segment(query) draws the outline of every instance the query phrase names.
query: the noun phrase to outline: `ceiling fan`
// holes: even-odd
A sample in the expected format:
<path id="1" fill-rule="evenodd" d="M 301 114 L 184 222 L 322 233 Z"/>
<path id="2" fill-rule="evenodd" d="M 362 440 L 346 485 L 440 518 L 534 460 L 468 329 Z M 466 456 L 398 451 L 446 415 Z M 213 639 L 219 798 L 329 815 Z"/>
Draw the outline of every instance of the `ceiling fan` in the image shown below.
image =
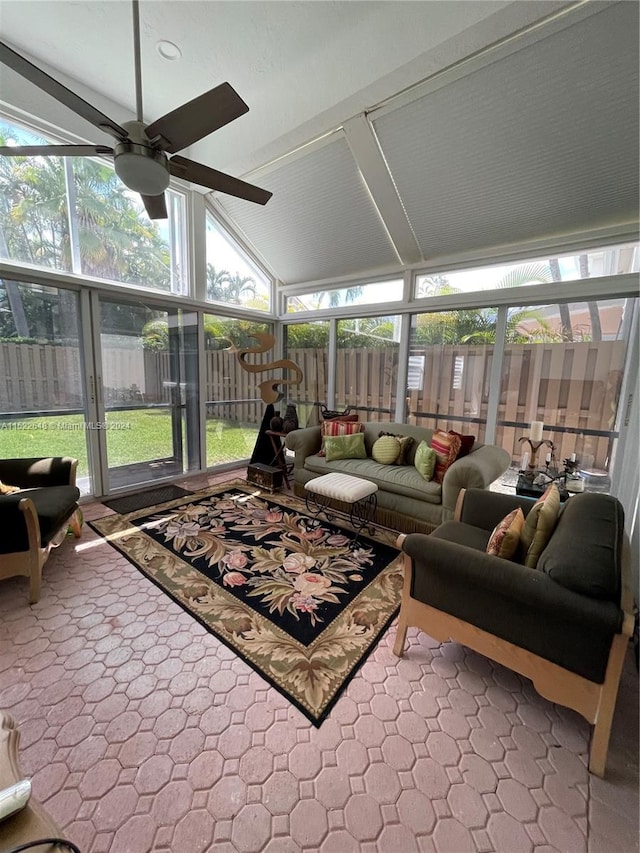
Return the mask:
<path id="1" fill-rule="evenodd" d="M 113 155 L 116 174 L 129 189 L 140 193 L 147 213 L 151 219 L 163 219 L 168 217 L 164 191 L 168 187 L 171 175 L 199 185 L 263 205 L 271 198 L 272 193 L 219 171 L 180 156 L 167 157 L 187 147 L 246 113 L 250 109 L 228 82 L 223 83 L 170 112 L 148 125 L 143 120 L 140 44 L 139 0 L 133 0 L 133 17 L 136 105 L 136 121 L 117 123 L 5 44 L 0 41 L 0 61 L 94 125 L 115 138 L 115 146 L 95 145 L 0 146 L 0 156 L 82 156 Z"/>

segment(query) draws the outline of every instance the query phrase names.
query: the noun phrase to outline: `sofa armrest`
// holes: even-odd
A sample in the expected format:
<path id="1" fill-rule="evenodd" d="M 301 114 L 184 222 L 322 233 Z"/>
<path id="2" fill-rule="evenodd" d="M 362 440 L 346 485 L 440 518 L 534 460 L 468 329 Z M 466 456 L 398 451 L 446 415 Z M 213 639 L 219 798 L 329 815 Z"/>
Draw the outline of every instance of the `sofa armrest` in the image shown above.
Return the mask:
<path id="1" fill-rule="evenodd" d="M 446 471 L 442 485 L 443 521 L 453 518 L 460 489 L 466 488 L 486 489 L 490 484 L 507 469 L 511 461 L 509 453 L 504 449 L 494 445 L 482 445 L 463 458 L 456 460 Z"/>
<path id="2" fill-rule="evenodd" d="M 291 431 L 285 436 L 285 445 L 287 449 L 293 450 L 295 454 L 294 469 L 303 469 L 307 457 L 318 453 L 321 447 L 321 431 L 319 425 Z"/>
<path id="3" fill-rule="evenodd" d="M 32 458 L 0 459 L 0 480 L 9 485 L 14 485 L 23 488 L 35 488 L 48 486 L 69 485 L 75 485 L 77 464 L 77 460 L 70 457 L 51 457 L 47 458 Z"/>
<path id="4" fill-rule="evenodd" d="M 17 492 L 12 494 L 0 496 L 0 528 L 6 532 L 0 539 L 0 554 L 28 551 L 32 545 L 39 547 L 40 541 L 38 517 L 32 502 L 28 498 L 29 493 Z M 31 531 L 35 534 L 36 541 L 30 543 L 29 526 L 25 513 L 27 510 L 31 518 L 30 522 L 32 529 L 35 522 L 35 530 Z"/>
<path id="5" fill-rule="evenodd" d="M 472 489 L 463 490 L 458 506 L 459 514 L 455 520 L 490 531 L 510 512 L 518 507 L 522 508 L 525 518 L 534 504 L 534 500 L 513 494 L 506 494 L 483 489 Z"/>

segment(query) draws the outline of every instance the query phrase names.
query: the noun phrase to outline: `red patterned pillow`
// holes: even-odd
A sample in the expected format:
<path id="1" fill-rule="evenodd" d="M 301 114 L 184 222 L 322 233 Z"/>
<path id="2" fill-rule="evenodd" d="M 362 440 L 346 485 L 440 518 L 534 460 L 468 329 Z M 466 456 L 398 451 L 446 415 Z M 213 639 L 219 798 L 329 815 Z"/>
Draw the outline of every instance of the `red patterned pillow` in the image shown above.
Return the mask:
<path id="1" fill-rule="evenodd" d="M 461 434 L 453 430 L 449 430 L 449 434 L 459 436 L 461 440 L 461 447 L 457 458 L 461 458 L 467 455 L 472 450 L 475 440 L 475 436 Z"/>
<path id="2" fill-rule="evenodd" d="M 321 449 L 317 455 L 322 456 L 326 456 L 325 445 L 325 436 L 335 437 L 356 434 L 364 431 L 364 424 L 358 422 L 346 421 L 339 419 L 323 421 L 320 427 L 322 439 Z"/>
<path id="3" fill-rule="evenodd" d="M 525 522 L 523 511 L 520 507 L 511 512 L 497 524 L 492 533 L 486 548 L 486 553 L 492 555 L 501 557 L 507 559 L 513 559 L 519 545 L 521 531 Z"/>
<path id="4" fill-rule="evenodd" d="M 436 466 L 433 478 L 436 482 L 441 483 L 449 466 L 454 462 L 458 455 L 461 445 L 461 438 L 457 435 L 452 435 L 442 430 L 434 430 L 431 442 L 431 448 L 436 452 Z"/>

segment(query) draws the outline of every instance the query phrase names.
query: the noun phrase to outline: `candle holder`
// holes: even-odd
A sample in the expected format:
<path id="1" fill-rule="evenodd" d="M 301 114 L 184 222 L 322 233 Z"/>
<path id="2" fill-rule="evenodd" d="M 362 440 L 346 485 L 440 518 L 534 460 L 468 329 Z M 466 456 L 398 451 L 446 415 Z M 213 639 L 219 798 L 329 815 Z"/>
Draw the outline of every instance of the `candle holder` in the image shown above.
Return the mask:
<path id="1" fill-rule="evenodd" d="M 544 445 L 549 446 L 551 453 L 551 458 L 553 461 L 555 446 L 551 440 L 532 441 L 530 437 L 524 436 L 519 438 L 519 442 L 524 442 L 528 443 L 531 449 L 531 454 L 528 463 L 526 471 L 521 471 L 524 477 L 532 482 L 535 478 L 537 469 L 536 462 L 536 458 L 539 448 Z M 548 473 L 549 464 L 546 462 L 546 469 Z"/>

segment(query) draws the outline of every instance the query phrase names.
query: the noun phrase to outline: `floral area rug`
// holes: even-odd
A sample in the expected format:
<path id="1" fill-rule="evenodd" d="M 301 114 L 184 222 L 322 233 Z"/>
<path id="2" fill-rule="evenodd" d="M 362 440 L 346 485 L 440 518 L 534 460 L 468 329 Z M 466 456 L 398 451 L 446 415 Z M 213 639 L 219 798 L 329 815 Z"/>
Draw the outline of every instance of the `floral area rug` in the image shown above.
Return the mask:
<path id="1" fill-rule="evenodd" d="M 373 537 L 361 537 L 353 548 L 354 533 L 346 520 L 336 524 L 307 517 L 303 502 L 287 495 L 267 496 L 244 483 L 226 483 L 189 496 L 126 514 L 110 515 L 90 523 L 92 527 L 212 633 L 231 648 L 302 711 L 315 725 L 319 725 L 397 612 L 402 585 L 402 557 L 394 546 L 395 533 L 378 530 Z"/>

